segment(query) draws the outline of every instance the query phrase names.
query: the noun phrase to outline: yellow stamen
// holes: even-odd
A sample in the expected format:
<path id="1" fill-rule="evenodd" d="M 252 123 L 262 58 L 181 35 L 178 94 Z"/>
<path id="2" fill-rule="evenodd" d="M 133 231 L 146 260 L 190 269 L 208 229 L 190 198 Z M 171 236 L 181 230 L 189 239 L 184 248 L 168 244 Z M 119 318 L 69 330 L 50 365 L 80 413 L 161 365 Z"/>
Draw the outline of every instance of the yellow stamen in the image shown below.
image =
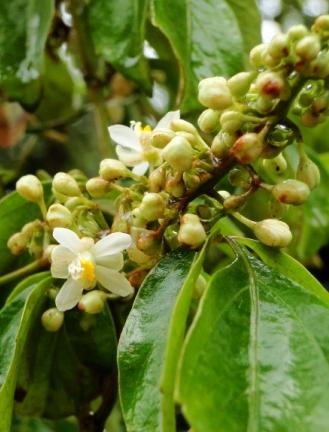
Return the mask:
<path id="1" fill-rule="evenodd" d="M 150 125 L 146 125 L 143 127 L 140 122 L 139 122 L 135 124 L 135 130 L 138 132 L 150 132 L 152 131 L 152 127 Z"/>
<path id="2" fill-rule="evenodd" d="M 80 258 L 80 262 L 83 270 L 82 275 L 82 279 L 86 280 L 91 282 L 95 280 L 96 277 L 95 272 L 95 267 L 92 261 L 89 260 L 85 258 Z"/>

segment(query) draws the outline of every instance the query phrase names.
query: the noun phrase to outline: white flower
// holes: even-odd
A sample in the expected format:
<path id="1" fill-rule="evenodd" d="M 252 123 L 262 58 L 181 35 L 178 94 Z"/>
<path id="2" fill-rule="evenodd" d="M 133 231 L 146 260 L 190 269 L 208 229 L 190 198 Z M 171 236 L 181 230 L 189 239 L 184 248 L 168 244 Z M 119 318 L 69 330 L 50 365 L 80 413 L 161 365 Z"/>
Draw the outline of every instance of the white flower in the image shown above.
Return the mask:
<path id="1" fill-rule="evenodd" d="M 113 125 L 108 128 L 111 137 L 117 144 L 116 151 L 120 161 L 129 167 L 134 167 L 132 171 L 138 175 L 144 175 L 149 167 L 150 146 L 149 141 L 152 131 L 151 127 L 149 126 L 142 127 L 140 122 L 132 122 L 132 126 L 130 127 L 123 125 Z M 180 118 L 180 111 L 171 111 L 166 114 L 158 123 L 154 130 L 169 128 L 172 121 Z M 159 150 L 152 148 L 153 152 L 159 152 Z"/>
<path id="2" fill-rule="evenodd" d="M 118 232 L 110 234 L 95 243 L 92 238 L 86 237 L 81 239 L 71 230 L 64 228 L 55 228 L 53 232 L 53 236 L 59 244 L 53 248 L 51 259 L 51 274 L 55 278 L 67 279 L 56 297 L 55 303 L 58 310 L 63 311 L 71 309 L 78 303 L 82 296 L 84 290 L 93 289 L 98 281 L 104 288 L 115 294 L 122 296 L 126 296 L 131 294 L 133 290 L 130 284 L 123 274 L 119 273 L 122 268 L 124 263 L 122 251 L 130 246 L 132 242 L 130 235 L 124 233 Z"/>

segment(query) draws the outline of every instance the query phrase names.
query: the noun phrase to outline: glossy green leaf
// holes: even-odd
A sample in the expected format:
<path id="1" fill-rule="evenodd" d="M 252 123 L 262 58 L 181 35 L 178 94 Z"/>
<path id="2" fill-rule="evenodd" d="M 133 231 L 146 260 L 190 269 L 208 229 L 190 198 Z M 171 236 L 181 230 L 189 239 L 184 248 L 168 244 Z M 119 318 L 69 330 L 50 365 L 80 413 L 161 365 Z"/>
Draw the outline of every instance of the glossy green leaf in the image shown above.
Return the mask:
<path id="1" fill-rule="evenodd" d="M 146 61 L 143 55 L 143 51 L 146 19 L 149 0 L 122 0 L 118 1 L 94 0 L 87 4 L 86 9 L 87 19 L 91 38 L 95 48 L 96 54 L 101 56 L 124 74 L 129 77 L 139 82 L 146 87 L 150 86 Z"/>
<path id="2" fill-rule="evenodd" d="M 194 0 L 189 1 L 163 0 L 153 0 L 153 22 L 168 38 L 181 65 L 181 108 L 184 112 L 201 108 L 196 98 L 198 83 L 200 79 L 216 75 L 222 75 L 227 77 L 241 70 L 243 64 L 244 48 L 238 21 L 229 3 L 225 1 L 209 0 L 205 2 Z"/>
<path id="3" fill-rule="evenodd" d="M 43 59 L 45 44 L 50 27 L 54 12 L 54 0 L 13 0 L 11 1 L 2 1 L 0 5 L 0 86 L 9 97 L 31 104 L 36 102 L 40 92 L 39 79 L 43 70 Z"/>
<path id="4" fill-rule="evenodd" d="M 258 260 L 245 249 L 235 246 L 238 256 L 231 265 L 215 273 L 203 298 L 195 320 L 187 337 L 181 361 L 177 396 L 184 413 L 194 432 L 239 432 L 243 431 L 262 432 L 293 432 L 300 430 L 307 432 L 326 430 L 329 419 L 329 335 L 327 330 L 329 325 L 329 309 L 328 294 L 318 286 L 322 294 L 317 296 L 311 277 L 296 279 L 281 273 Z"/>
<path id="5" fill-rule="evenodd" d="M 29 287 L 31 291 L 36 285 L 44 279 L 50 276 L 49 272 L 41 272 L 32 275 L 26 278 L 15 286 L 15 287 L 8 296 L 6 300 L 6 304 L 10 303 L 11 302 L 28 287 Z"/>
<path id="6" fill-rule="evenodd" d="M 45 279 L 36 286 L 33 284 L 20 293 L 15 299 L 0 311 L 0 344 L 1 348 L 0 353 L 0 411 L 2 414 L 0 417 L 0 430 L 4 432 L 9 432 L 10 428 L 16 383 L 21 357 L 34 321 L 39 317 L 42 306 L 46 299 L 44 293 L 49 283 L 49 279 Z"/>
<path id="7" fill-rule="evenodd" d="M 170 326 L 171 317 L 174 310 L 177 298 L 188 275 L 194 256 L 193 252 L 181 248 L 163 257 L 159 263 L 150 273 L 140 289 L 121 335 L 118 350 L 119 377 L 121 404 L 128 432 L 154 432 L 163 430 L 162 405 L 163 401 L 160 387 L 165 361 L 167 336 L 174 330 Z M 178 338 L 180 338 L 180 331 L 178 327 Z M 181 308 L 186 308 L 181 303 Z"/>
<path id="8" fill-rule="evenodd" d="M 77 423 L 74 419 L 65 419 L 57 421 L 56 422 L 43 419 L 15 416 L 13 422 L 11 432 L 78 432 L 79 429 Z"/>

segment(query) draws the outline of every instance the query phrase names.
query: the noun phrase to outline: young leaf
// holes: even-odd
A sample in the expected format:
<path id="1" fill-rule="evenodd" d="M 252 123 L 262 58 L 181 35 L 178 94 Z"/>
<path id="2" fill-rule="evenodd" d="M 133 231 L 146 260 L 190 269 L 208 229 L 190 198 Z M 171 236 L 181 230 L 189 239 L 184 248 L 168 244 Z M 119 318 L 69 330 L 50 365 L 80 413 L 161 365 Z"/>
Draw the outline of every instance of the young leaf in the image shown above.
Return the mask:
<path id="1" fill-rule="evenodd" d="M 195 254 L 185 249 L 179 249 L 163 257 L 155 269 L 150 273 L 140 289 L 121 335 L 118 350 L 119 377 L 121 402 L 126 425 L 129 432 L 152 432 L 161 431 L 165 420 L 162 416 L 162 398 L 160 384 L 165 365 L 166 342 L 169 332 L 172 336 L 173 329 L 169 330 L 171 316 L 175 307 L 176 300 L 187 277 Z"/>
<path id="2" fill-rule="evenodd" d="M 329 297 L 323 289 L 321 296 L 315 294 L 310 275 L 303 283 L 283 274 L 261 262 L 244 249 L 234 246 L 239 255 L 231 265 L 215 273 L 205 294 L 185 344 L 181 361 L 178 389 L 178 400 L 188 421 L 195 432 L 239 432 L 243 430 L 263 432 L 303 430 L 309 432 L 325 430 L 329 420 L 328 410 L 329 398 L 329 336 L 326 329 L 329 324 Z"/>
<path id="3" fill-rule="evenodd" d="M 153 22 L 168 38 L 178 59 L 182 66 L 181 86 L 183 90 L 181 108 L 184 112 L 200 108 L 196 98 L 198 82 L 202 79 L 211 76 L 218 75 L 229 76 L 241 70 L 243 63 L 244 47 L 238 21 L 228 2 L 212 0 L 205 2 L 194 0 L 188 2 L 172 0 L 153 0 Z"/>
<path id="4" fill-rule="evenodd" d="M 0 353 L 0 411 L 2 414 L 0 417 L 0 430 L 6 432 L 10 430 L 16 382 L 21 358 L 31 328 L 35 319 L 40 316 L 41 309 L 46 299 L 44 295 L 45 290 L 49 284 L 50 278 L 46 278 L 40 282 L 37 286 L 32 285 L 28 287 L 22 292 L 10 303 L 0 311 L 0 344 L 1 348 Z"/>

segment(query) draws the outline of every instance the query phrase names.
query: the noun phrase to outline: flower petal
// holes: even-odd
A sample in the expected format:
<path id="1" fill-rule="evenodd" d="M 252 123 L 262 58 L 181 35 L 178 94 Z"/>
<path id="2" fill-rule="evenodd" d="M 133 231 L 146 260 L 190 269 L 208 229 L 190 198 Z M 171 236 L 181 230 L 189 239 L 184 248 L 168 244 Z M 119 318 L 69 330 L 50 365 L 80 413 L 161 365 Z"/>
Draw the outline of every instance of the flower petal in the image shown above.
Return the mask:
<path id="1" fill-rule="evenodd" d="M 130 127 L 122 125 L 113 125 L 108 128 L 111 139 L 119 145 L 128 148 L 135 150 L 140 150 L 142 148 L 137 135 Z"/>
<path id="2" fill-rule="evenodd" d="M 145 161 L 146 162 L 142 162 L 135 166 L 132 171 L 135 174 L 141 176 L 145 174 L 149 167 L 149 163 Z"/>
<path id="3" fill-rule="evenodd" d="M 96 259 L 96 265 L 100 265 L 104 267 L 119 271 L 123 268 L 124 263 L 123 254 L 121 253 L 117 253 L 119 254 L 105 256 L 97 258 Z"/>
<path id="4" fill-rule="evenodd" d="M 120 161 L 124 163 L 127 166 L 134 166 L 138 164 L 143 161 L 143 159 L 142 152 L 125 148 L 126 147 L 116 146 L 116 152 Z"/>
<path id="5" fill-rule="evenodd" d="M 74 260 L 75 256 L 70 250 L 65 247 L 61 245 L 57 245 L 53 250 L 51 256 L 51 273 L 54 278 L 58 278 L 67 279 L 68 277 L 68 267 L 70 263 Z"/>
<path id="6" fill-rule="evenodd" d="M 65 311 L 73 308 L 78 303 L 82 296 L 83 291 L 83 287 L 80 281 L 74 280 L 70 278 L 63 285 L 56 297 L 55 302 L 57 309 L 61 311 Z"/>
<path id="7" fill-rule="evenodd" d="M 110 234 L 103 238 L 95 244 L 92 250 L 92 254 L 94 255 L 96 260 L 103 257 L 117 254 L 128 248 L 132 242 L 131 236 L 125 233 L 116 232 Z"/>
<path id="8" fill-rule="evenodd" d="M 132 294 L 134 290 L 128 280 L 122 274 L 117 271 L 108 269 L 104 267 L 96 265 L 96 277 L 98 282 L 100 282 L 103 287 L 113 293 L 124 297 Z"/>
<path id="9" fill-rule="evenodd" d="M 53 232 L 53 236 L 56 241 L 60 244 L 68 249 L 75 254 L 79 253 L 81 246 L 81 242 L 79 238 L 76 233 L 69 229 L 65 228 L 55 228 Z"/>
<path id="10" fill-rule="evenodd" d="M 172 121 L 180 118 L 180 111 L 178 110 L 176 111 L 171 111 L 166 114 L 162 117 L 158 123 L 155 128 L 155 130 L 158 129 L 162 128 L 167 129 L 170 127 Z"/>

